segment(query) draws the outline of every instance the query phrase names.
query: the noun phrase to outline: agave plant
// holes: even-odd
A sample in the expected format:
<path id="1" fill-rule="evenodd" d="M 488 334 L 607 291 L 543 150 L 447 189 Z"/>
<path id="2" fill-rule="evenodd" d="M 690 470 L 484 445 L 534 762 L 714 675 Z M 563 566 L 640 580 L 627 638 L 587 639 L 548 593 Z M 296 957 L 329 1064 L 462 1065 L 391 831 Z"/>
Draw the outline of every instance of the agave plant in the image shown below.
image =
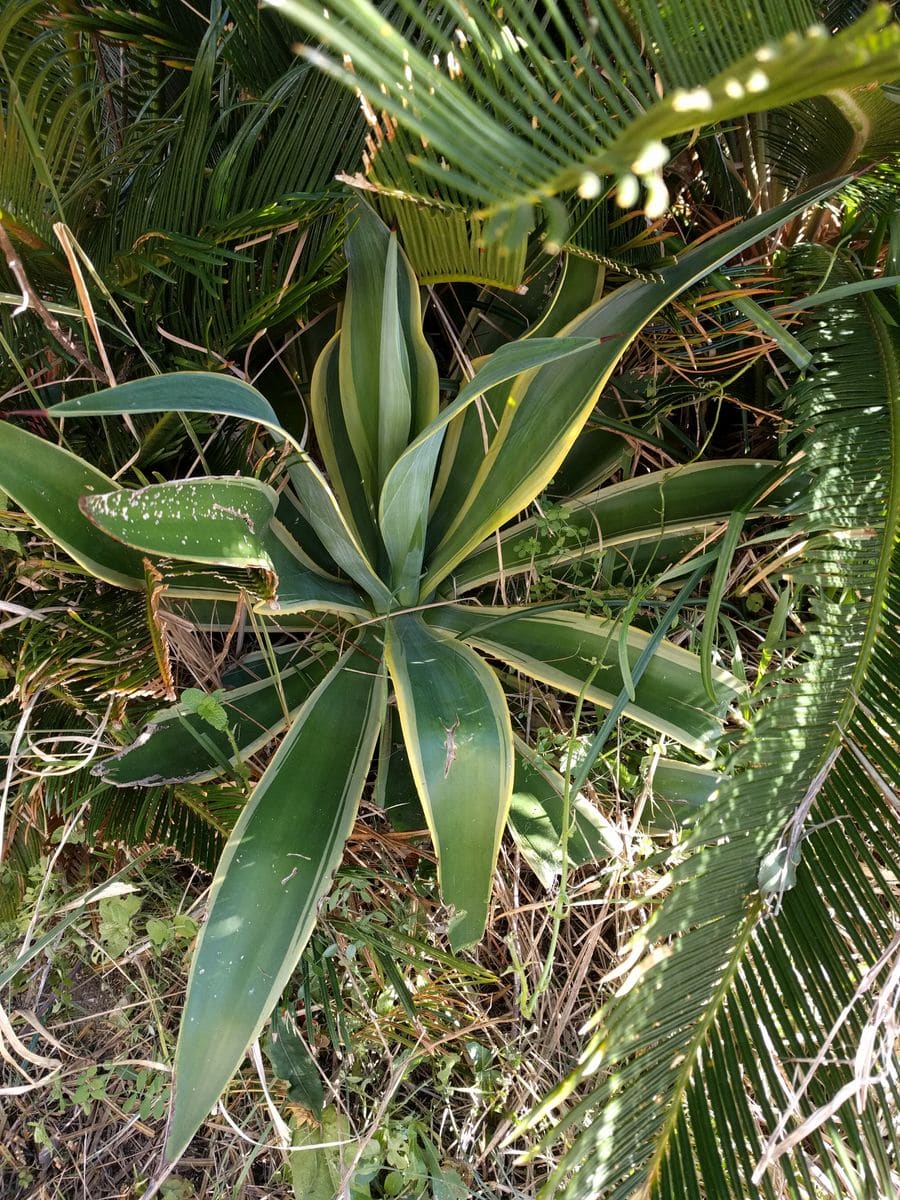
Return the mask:
<path id="1" fill-rule="evenodd" d="M 638 628 L 568 607 L 479 605 L 466 596 L 494 580 L 607 547 L 680 537 L 748 506 L 777 476 L 775 464 L 744 459 L 682 467 L 648 475 L 565 501 L 575 541 L 543 546 L 532 519 L 499 534 L 552 481 L 625 349 L 660 308 L 724 262 L 830 192 L 822 187 L 691 248 L 654 281 L 633 281 L 574 316 L 550 337 L 526 336 L 488 356 L 450 404 L 440 408 L 437 365 L 423 335 L 418 284 L 394 234 L 361 203 L 346 247 L 349 281 L 341 328 L 324 350 L 312 378 L 312 426 L 327 477 L 258 391 L 233 377 L 198 372 L 156 376 L 57 404 L 50 414 L 59 418 L 162 412 L 218 414 L 264 426 L 281 453 L 267 483 L 255 475 L 190 478 L 126 490 L 68 451 L 8 423 L 0 424 L 0 486 L 83 568 L 107 583 L 183 603 L 198 621 L 227 626 L 242 603 L 262 630 L 304 629 L 302 642 L 280 640 L 267 674 L 258 656 L 234 668 L 206 718 L 195 696 L 157 717 L 134 743 L 97 768 L 106 781 L 124 786 L 206 780 L 286 731 L 238 820 L 215 874 L 208 917 L 195 952 L 176 1058 L 175 1095 L 165 1157 L 177 1160 L 239 1064 L 296 967 L 354 819 L 377 750 L 377 789 L 389 808 L 399 768 L 391 750 L 396 720 L 437 856 L 451 948 L 477 942 L 487 919 L 492 874 L 517 777 L 568 802 L 568 788 L 514 736 L 501 679 L 508 668 L 629 716 L 704 757 L 713 754 L 736 683 L 724 670 L 702 671 L 697 657 Z"/>

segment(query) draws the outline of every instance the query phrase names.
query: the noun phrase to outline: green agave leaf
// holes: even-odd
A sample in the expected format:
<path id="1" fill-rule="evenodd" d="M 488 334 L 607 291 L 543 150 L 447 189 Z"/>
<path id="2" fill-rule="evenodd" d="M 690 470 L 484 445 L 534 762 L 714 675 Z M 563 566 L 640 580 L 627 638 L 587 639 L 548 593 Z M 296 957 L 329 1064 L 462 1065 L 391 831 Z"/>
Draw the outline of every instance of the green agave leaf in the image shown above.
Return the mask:
<path id="1" fill-rule="evenodd" d="M 156 716 L 129 747 L 96 765 L 92 773 L 117 786 L 143 786 L 207 780 L 221 773 L 224 765 L 234 758 L 230 733 L 244 760 L 273 739 L 287 724 L 334 665 L 337 654 L 331 647 L 325 647 L 313 656 L 293 654 L 300 661 L 280 668 L 278 681 L 265 677 L 230 688 L 218 698 L 228 717 L 226 730 L 215 730 L 187 705 L 180 704 Z M 243 677 L 248 679 L 247 668 L 243 668 Z"/>
<path id="2" fill-rule="evenodd" d="M 422 332 L 418 284 L 395 236 L 361 199 L 357 199 L 354 225 L 344 247 L 350 272 L 339 340 L 339 376 L 340 398 L 349 441 L 353 447 L 367 494 L 374 503 L 388 472 L 407 444 L 411 433 L 415 435 L 438 414 L 438 380 L 436 363 Z"/>
<path id="3" fill-rule="evenodd" d="M 398 599 L 403 604 L 413 604 L 418 596 L 420 574 L 425 544 L 430 492 L 440 448 L 448 425 L 483 393 L 525 372 L 547 363 L 586 353 L 594 346 L 593 339 L 571 337 L 538 339 L 506 345 L 496 352 L 461 391 L 454 402 L 445 409 L 403 453 L 389 473 L 379 501 L 379 525 L 392 567 Z"/>
<path id="4" fill-rule="evenodd" d="M 340 331 L 326 345 L 316 361 L 310 387 L 310 407 L 318 445 L 330 481 L 347 520 L 372 562 L 378 560 L 378 539 L 374 506 L 369 499 L 349 436 L 341 402 L 339 375 L 339 355 Z"/>
<path id="5" fill-rule="evenodd" d="M 509 384 L 500 383 L 487 390 L 453 419 L 447 427 L 436 472 L 428 518 L 425 555 L 426 559 L 441 540 L 469 495 L 473 481 L 499 427 L 509 396 Z M 472 361 L 477 371 L 490 360 L 488 355 Z"/>
<path id="6" fill-rule="evenodd" d="M 115 492 L 115 482 L 70 452 L 4 421 L 0 421 L 0 488 L 73 559 L 93 575 L 111 584 L 133 590 L 143 590 L 145 582 L 141 555 L 109 537 L 88 520 L 79 508 L 79 499 L 85 495 Z"/>
<path id="7" fill-rule="evenodd" d="M 324 1094 L 321 1077 L 317 1068 L 297 1030 L 295 1021 L 286 1010 L 277 1010 L 273 1015 L 271 1029 L 264 1043 L 264 1049 L 277 1076 L 289 1083 L 288 1098 L 292 1104 L 302 1106 L 320 1121 L 324 1104 Z"/>
<path id="8" fill-rule="evenodd" d="M 363 596 L 352 587 L 323 574 L 281 523 L 277 519 L 273 519 L 264 539 L 265 549 L 277 578 L 276 596 L 256 603 L 254 611 L 268 617 L 279 617 L 311 611 L 329 612 L 356 619 L 366 619 L 372 615 Z"/>
<path id="9" fill-rule="evenodd" d="M 551 888 L 559 878 L 563 865 L 562 845 L 565 781 L 562 775 L 551 767 L 531 748 L 516 736 L 515 782 L 509 816 L 510 831 L 523 857 L 545 888 Z M 570 826 L 566 850 L 570 866 L 577 867 L 619 856 L 623 851 L 622 839 L 615 826 L 582 794 L 570 796 Z"/>
<path id="10" fill-rule="evenodd" d="M 279 646 L 272 646 L 243 655 L 240 659 L 224 668 L 219 676 L 222 688 L 228 691 L 269 680 L 277 673 L 281 673 L 316 657 L 336 651 L 337 639 L 331 640 L 323 637 L 311 650 L 306 642 L 292 641 Z"/>
<path id="11" fill-rule="evenodd" d="M 398 306 L 398 244 L 396 234 L 390 234 L 385 265 L 381 326 L 379 374 L 378 437 L 378 481 L 380 487 L 388 471 L 408 443 L 412 416 L 412 382 L 409 358 Z M 437 372 L 435 364 L 434 370 L 435 416 L 437 407 Z"/>
<path id="12" fill-rule="evenodd" d="M 450 605 L 429 610 L 424 615 L 429 624 L 453 634 L 535 679 L 610 709 L 626 684 L 622 669 L 623 659 L 633 667 L 651 636 L 624 623 L 559 609 L 467 607 Z M 635 688 L 634 700 L 625 706 L 624 713 L 656 732 L 668 735 L 699 754 L 710 757 L 722 732 L 721 717 L 729 700 L 740 690 L 740 683 L 723 670 L 714 671 L 718 703 L 713 707 L 705 695 L 698 657 L 664 640 Z"/>
<path id="13" fill-rule="evenodd" d="M 485 392 L 479 403 L 468 407 L 449 423 L 432 494 L 428 531 L 428 552 L 437 545 L 465 502 L 502 415 L 508 392 L 499 386 Z M 560 277 L 550 301 L 542 315 L 518 342 L 557 336 L 562 328 L 601 297 L 604 270 L 593 262 L 570 255 L 564 256 Z M 489 355 L 472 361 L 479 368 L 489 360 Z"/>
<path id="14" fill-rule="evenodd" d="M 265 548 L 265 532 L 277 508 L 277 497 L 272 489 L 254 478 L 206 477 L 151 485 L 137 490 L 119 490 L 97 495 L 85 495 L 79 503 L 89 520 L 110 537 L 151 555 L 214 565 L 271 570 L 273 565 Z"/>
<path id="15" fill-rule="evenodd" d="M 302 548 L 305 561 L 309 561 L 321 573 L 333 578 L 337 567 L 334 560 L 322 544 L 317 534 L 301 510 L 300 502 L 292 486 L 286 486 L 279 492 L 279 502 L 276 519 Z"/>
<path id="16" fill-rule="evenodd" d="M 296 965 L 315 922 L 317 905 L 327 890 L 354 819 L 385 709 L 385 679 L 375 639 L 368 638 L 343 656 L 302 706 L 230 837 L 213 881 L 209 914 L 193 958 L 175 1060 L 173 1109 L 164 1153 L 168 1163 L 177 1161 L 237 1068 L 250 1042 L 257 1036 Z"/>
<path id="17" fill-rule="evenodd" d="M 455 910 L 447 933 L 454 952 L 480 939 L 486 923 L 493 871 L 509 806 L 513 781 L 513 747 L 509 716 L 501 686 L 491 669 L 467 647 L 427 627 L 417 614 L 393 617 L 388 623 L 385 650 L 410 763 L 439 861 L 438 871 L 442 897 Z"/>
<path id="18" fill-rule="evenodd" d="M 378 611 L 387 611 L 392 606 L 393 598 L 389 590 L 378 576 L 347 524 L 333 495 L 316 467 L 310 461 L 302 461 L 289 467 L 290 476 L 306 516 L 337 565 L 370 596 Z"/>
<path id="19" fill-rule="evenodd" d="M 773 461 L 741 459 L 691 464 L 639 476 L 605 488 L 594 494 L 559 505 L 561 523 L 567 528 L 566 545 L 555 545 L 553 536 L 542 532 L 546 524 L 535 516 L 502 531 L 462 561 L 451 576 L 454 590 L 460 593 L 492 581 L 502 575 L 509 577 L 532 569 L 540 571 L 618 546 L 628 546 L 676 534 L 699 531 L 724 519 L 779 468 Z M 785 496 L 784 488 L 770 498 L 770 504 Z M 755 511 L 769 511 L 768 505 Z"/>
<path id="20" fill-rule="evenodd" d="M 235 594 L 206 595 L 202 597 L 181 595 L 177 589 L 169 587 L 165 597 L 165 607 L 172 610 L 198 628 L 208 632 L 227 632 L 234 629 L 246 611 L 243 599 Z M 259 626 L 271 632 L 294 631 L 306 632 L 338 627 L 338 618 L 309 617 L 302 613 L 254 617 Z"/>
<path id="21" fill-rule="evenodd" d="M 517 514 L 548 485 L 590 415 L 599 394 L 627 347 L 660 309 L 723 262 L 833 192 L 841 180 L 810 191 L 702 243 L 661 274 L 657 281 L 633 280 L 565 326 L 563 335 L 597 338 L 595 352 L 548 365 L 517 380 L 490 451 L 479 469 L 467 501 L 430 559 L 421 594 L 426 599 L 461 560 L 494 531 Z"/>
<path id="22" fill-rule="evenodd" d="M 384 811 L 394 829 L 403 832 L 425 829 L 427 825 L 415 781 L 413 777 L 399 719 L 389 706 L 384 722 L 379 749 L 377 774 L 374 797 L 376 802 Z"/>
<path id="23" fill-rule="evenodd" d="M 551 299 L 544 312 L 524 336 L 523 340 L 539 337 L 557 336 L 573 320 L 593 304 L 601 299 L 605 281 L 605 268 L 593 261 L 569 253 L 564 255 L 561 274 Z"/>
<path id="24" fill-rule="evenodd" d="M 267 400 L 255 389 L 232 377 L 203 372 L 178 372 L 134 381 L 87 396 L 65 401 L 47 410 L 50 415 L 60 417 L 118 415 L 157 412 L 190 412 L 229 416 L 264 425 L 280 440 L 287 440 L 300 456 L 290 467 L 290 475 L 307 519 L 336 564 L 385 610 L 391 603 L 391 595 L 375 572 L 345 520 L 325 479 L 297 441 L 282 427 Z"/>

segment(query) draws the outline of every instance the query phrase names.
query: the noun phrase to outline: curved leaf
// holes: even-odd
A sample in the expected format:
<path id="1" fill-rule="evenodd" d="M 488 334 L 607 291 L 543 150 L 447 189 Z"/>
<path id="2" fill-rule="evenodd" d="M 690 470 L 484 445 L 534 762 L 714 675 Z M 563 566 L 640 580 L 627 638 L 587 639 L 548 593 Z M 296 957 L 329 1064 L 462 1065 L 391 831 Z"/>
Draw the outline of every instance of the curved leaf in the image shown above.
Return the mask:
<path id="1" fill-rule="evenodd" d="M 110 537 L 150 555 L 216 565 L 271 570 L 272 564 L 265 547 L 265 533 L 277 508 L 277 497 L 270 487 L 251 477 L 204 477 L 157 484 L 134 490 L 120 490 L 82 497 L 80 507 L 89 520 Z"/>
<path id="2" fill-rule="evenodd" d="M 301 546 L 305 558 L 321 573 L 331 578 L 336 578 L 336 564 L 324 546 L 310 523 L 303 514 L 299 500 L 292 486 L 287 486 L 280 491 L 276 518 L 297 544 Z"/>
<path id="3" fill-rule="evenodd" d="M 436 546 L 463 504 L 500 421 L 507 396 L 503 388 L 498 387 L 485 391 L 481 400 L 456 417 L 448 426 L 434 485 L 428 531 L 428 550 Z M 593 262 L 569 254 L 564 256 L 559 278 L 549 303 L 535 322 L 516 343 L 521 344 L 535 338 L 550 338 L 601 297 L 603 288 L 604 270 Z M 479 368 L 490 359 L 487 355 L 472 362 Z"/>
<path id="4" fill-rule="evenodd" d="M 509 394 L 509 385 L 498 384 L 488 389 L 449 422 L 441 449 L 432 490 L 427 530 L 426 557 L 437 546 L 469 494 L 472 483 L 498 429 Z M 487 356 L 473 360 L 472 366 L 478 371 L 491 359 Z"/>
<path id="5" fill-rule="evenodd" d="M 113 492 L 117 486 L 115 482 L 74 454 L 5 421 L 0 421 L 0 489 L 8 495 L 70 556 L 93 575 L 109 583 L 133 590 L 143 590 L 145 583 L 142 556 L 106 535 L 84 516 L 79 507 L 80 497 L 87 495 Z"/>
<path id="6" fill-rule="evenodd" d="M 356 220 L 344 246 L 350 270 L 339 342 L 339 377 L 340 397 L 348 438 L 353 448 L 366 492 L 374 505 L 389 470 L 410 440 L 438 414 L 438 368 L 422 332 L 418 285 L 407 261 L 398 246 L 396 237 L 361 199 L 357 199 L 354 215 Z"/>
<path id="7" fill-rule="evenodd" d="M 748 221 L 742 222 L 691 249 L 654 281 L 633 280 L 570 322 L 562 334 L 598 339 L 594 352 L 544 367 L 516 381 L 498 431 L 476 477 L 468 499 L 429 560 L 421 595 L 426 599 L 455 566 L 483 540 L 517 514 L 548 485 L 590 415 L 599 394 L 622 355 L 644 326 L 660 309 L 723 262 L 833 192 L 838 182 L 810 191 Z"/>
<path id="8" fill-rule="evenodd" d="M 366 548 L 370 561 L 377 560 L 377 535 L 374 505 L 369 500 L 362 479 L 362 473 L 350 442 L 341 402 L 339 376 L 339 343 L 341 335 L 339 331 L 328 342 L 316 361 L 310 385 L 310 406 L 318 447 L 329 479 L 346 517 L 362 546 Z"/>
<path id="9" fill-rule="evenodd" d="M 487 391 L 525 372 L 547 363 L 586 353 L 595 345 L 592 339 L 571 337 L 538 339 L 503 346 L 487 360 L 475 376 L 460 392 L 455 401 L 442 411 L 407 449 L 393 466 L 385 482 L 379 503 L 379 524 L 392 566 L 401 604 L 413 604 L 417 598 L 420 571 L 425 545 L 430 493 L 436 465 L 446 429 L 453 420 Z"/>
<path id="10" fill-rule="evenodd" d="M 226 415 L 264 425 L 280 440 L 288 440 L 300 458 L 290 466 L 290 474 L 308 520 L 337 565 L 383 608 L 391 606 L 391 595 L 376 573 L 346 522 L 324 477 L 297 441 L 282 427 L 267 400 L 255 389 L 232 377 L 205 372 L 178 372 L 134 381 L 87 396 L 65 401 L 48 409 L 50 415 L 60 417 L 117 415 L 156 412 L 188 412 Z"/>
<path id="11" fill-rule="evenodd" d="M 217 697 L 227 716 L 227 729 L 216 729 L 198 715 L 195 708 L 182 703 L 156 716 L 132 744 L 94 767 L 93 774 L 116 786 L 153 786 L 161 784 L 204 781 L 221 773 L 234 754 L 231 737 L 245 759 L 272 740 L 285 726 L 334 665 L 335 651 L 326 648 L 316 655 L 304 656 L 293 650 L 293 657 L 302 660 L 279 669 L 278 682 L 266 677 L 230 688 Z"/>
<path id="12" fill-rule="evenodd" d="M 367 619 L 371 614 L 363 596 L 348 584 L 325 576 L 304 553 L 302 548 L 276 518 L 272 522 L 264 540 L 265 549 L 277 578 L 275 597 L 257 602 L 254 611 L 267 617 L 279 619 L 288 615 L 313 611 L 332 613 L 356 619 Z"/>
<path id="13" fill-rule="evenodd" d="M 429 610 L 424 616 L 429 624 L 450 632 L 535 679 L 608 708 L 614 704 L 626 683 L 622 669 L 623 656 L 630 666 L 636 663 L 651 636 L 621 622 L 559 609 L 466 607 L 447 605 Z M 739 682 L 720 669 L 714 674 L 719 703 L 712 707 L 705 696 L 698 657 L 664 640 L 637 684 L 633 700 L 623 708 L 625 714 L 657 732 L 666 734 L 699 754 L 711 756 L 722 731 L 721 717 L 730 698 L 740 690 Z"/>
<path id="14" fill-rule="evenodd" d="M 257 1036 L 296 965 L 315 922 L 318 903 L 327 890 L 353 822 L 378 735 L 385 706 L 384 673 L 372 638 L 344 655 L 301 708 L 231 834 L 214 879 L 209 912 L 193 958 L 175 1060 L 173 1109 L 164 1154 L 170 1164 L 179 1158 L 237 1068 L 250 1042 Z"/>
<path id="15" fill-rule="evenodd" d="M 696 532 L 727 519 L 731 512 L 758 488 L 767 475 L 774 477 L 778 464 L 772 461 L 741 459 L 690 464 L 631 478 L 586 496 L 558 505 L 560 524 L 565 526 L 565 545 L 556 545 L 553 535 L 542 532 L 546 523 L 534 516 L 508 528 L 464 559 L 450 577 L 457 594 L 504 576 L 509 577 L 530 570 L 541 571 L 619 546 L 629 546 L 667 536 Z M 769 511 L 765 505 L 755 511 Z"/>
<path id="16" fill-rule="evenodd" d="M 510 802 L 513 780 L 513 751 L 510 721 L 503 692 L 494 673 L 477 655 L 458 642 L 427 627 L 418 615 L 403 615 L 388 621 L 385 648 L 409 760 L 439 861 L 438 871 L 442 897 L 455 910 L 447 932 L 454 951 L 477 941 L 483 933 L 487 917 L 493 871 Z"/>
<path id="17" fill-rule="evenodd" d="M 545 888 L 553 888 L 561 872 L 565 780 L 561 774 L 544 762 L 540 756 L 516 736 L 515 782 L 509 816 L 510 832 L 523 857 Z M 570 798 L 570 826 L 566 849 L 570 866 L 575 867 L 604 861 L 623 853 L 623 841 L 615 827 L 582 792 Z"/>

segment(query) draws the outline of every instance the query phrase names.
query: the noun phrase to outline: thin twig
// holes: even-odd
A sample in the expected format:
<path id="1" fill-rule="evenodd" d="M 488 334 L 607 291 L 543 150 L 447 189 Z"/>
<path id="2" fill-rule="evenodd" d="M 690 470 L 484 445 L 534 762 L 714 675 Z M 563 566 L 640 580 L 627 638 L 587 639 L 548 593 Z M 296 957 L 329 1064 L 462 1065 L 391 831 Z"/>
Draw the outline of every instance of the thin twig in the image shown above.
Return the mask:
<path id="1" fill-rule="evenodd" d="M 768 1168 L 783 1155 L 827 1120 L 849 1099 L 857 1096 L 868 1087 L 885 1081 L 888 1075 L 857 1077 L 840 1089 L 830 1102 L 820 1108 L 789 1136 L 783 1136 L 789 1120 L 798 1107 L 817 1071 L 824 1061 L 831 1046 L 857 1002 L 873 984 L 881 970 L 900 949 L 900 931 L 898 931 L 879 958 L 865 974 L 857 986 L 850 1000 L 840 1013 L 823 1041 L 809 1069 L 792 1096 L 754 1169 L 751 1182 L 758 1185 Z"/>
<path id="2" fill-rule="evenodd" d="M 9 269 L 22 293 L 22 303 L 12 312 L 13 317 L 30 309 L 34 311 L 52 337 L 65 352 L 77 361 L 80 366 L 95 380 L 106 383 L 106 378 L 102 371 L 91 362 L 85 351 L 72 335 L 63 328 L 36 293 L 2 221 L 0 219 L 0 246 Z"/>

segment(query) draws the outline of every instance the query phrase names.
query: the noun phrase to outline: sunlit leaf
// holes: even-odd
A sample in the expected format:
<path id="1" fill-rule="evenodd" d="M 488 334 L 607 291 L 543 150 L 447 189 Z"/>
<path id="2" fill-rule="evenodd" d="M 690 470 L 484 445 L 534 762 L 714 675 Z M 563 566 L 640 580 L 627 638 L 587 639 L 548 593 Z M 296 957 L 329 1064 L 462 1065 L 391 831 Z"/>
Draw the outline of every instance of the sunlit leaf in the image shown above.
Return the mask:
<path id="1" fill-rule="evenodd" d="M 167 1161 L 177 1161 L 238 1066 L 249 1044 L 258 1034 L 295 967 L 315 922 L 318 903 L 327 890 L 355 816 L 378 735 L 385 705 L 385 678 L 373 644 L 348 650 L 302 706 L 232 832 L 214 878 L 209 914 L 193 958 L 175 1060 L 174 1101 L 166 1145 Z"/>
<path id="2" fill-rule="evenodd" d="M 396 616 L 387 625 L 386 654 L 411 768 L 438 856 L 442 898 L 454 911 L 447 933 L 454 951 L 478 941 L 485 927 L 493 871 L 512 793 L 513 751 L 509 715 L 498 679 L 481 659 L 461 643 L 427 627 L 418 615 Z"/>

